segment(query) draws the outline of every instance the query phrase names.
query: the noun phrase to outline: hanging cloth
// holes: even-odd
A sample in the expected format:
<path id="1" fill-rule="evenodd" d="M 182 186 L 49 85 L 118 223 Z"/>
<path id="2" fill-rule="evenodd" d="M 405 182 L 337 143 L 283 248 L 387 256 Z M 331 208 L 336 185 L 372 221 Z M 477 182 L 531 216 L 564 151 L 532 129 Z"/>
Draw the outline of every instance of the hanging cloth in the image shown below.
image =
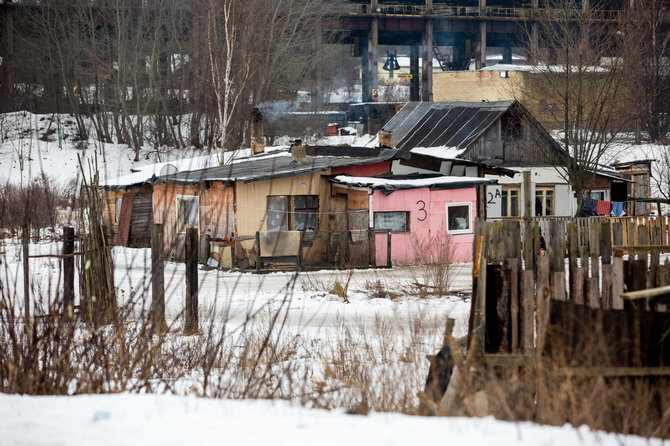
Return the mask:
<path id="1" fill-rule="evenodd" d="M 609 201 L 597 200 L 596 210 L 596 214 L 598 215 L 605 216 L 609 216 L 611 211 L 611 204 L 613 204 Z"/>
<path id="2" fill-rule="evenodd" d="M 585 197 L 583 206 L 582 211 L 583 214 L 587 216 L 591 216 L 595 215 L 597 206 L 597 200 L 593 199 L 589 197 Z"/>
<path id="3" fill-rule="evenodd" d="M 615 217 L 619 217 L 623 216 L 624 212 L 624 202 L 612 202 L 612 204 L 611 215 Z"/>

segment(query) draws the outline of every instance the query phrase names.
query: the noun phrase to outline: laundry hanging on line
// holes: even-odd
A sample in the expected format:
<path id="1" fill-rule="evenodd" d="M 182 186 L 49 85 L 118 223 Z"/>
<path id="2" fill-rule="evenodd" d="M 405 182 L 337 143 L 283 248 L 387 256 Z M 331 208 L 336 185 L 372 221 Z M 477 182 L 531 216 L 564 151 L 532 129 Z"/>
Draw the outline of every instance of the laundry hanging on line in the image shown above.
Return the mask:
<path id="1" fill-rule="evenodd" d="M 609 216 L 611 211 L 612 202 L 608 201 L 601 200 L 597 200 L 596 209 L 596 214 L 602 216 Z"/>
<path id="2" fill-rule="evenodd" d="M 620 217 L 624 215 L 624 202 L 612 202 L 611 215 L 615 217 Z"/>

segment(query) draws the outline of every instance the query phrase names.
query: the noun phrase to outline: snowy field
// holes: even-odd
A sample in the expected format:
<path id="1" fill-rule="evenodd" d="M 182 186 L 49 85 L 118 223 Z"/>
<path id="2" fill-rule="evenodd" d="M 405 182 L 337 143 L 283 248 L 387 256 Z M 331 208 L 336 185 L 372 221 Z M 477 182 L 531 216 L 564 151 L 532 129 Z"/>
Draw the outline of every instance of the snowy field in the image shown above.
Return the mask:
<path id="1" fill-rule="evenodd" d="M 218 387 L 204 393 L 200 375 L 174 377 L 180 382 L 164 395 L 123 392 L 119 394 L 36 397 L 0 394 L 0 445 L 189 444 L 200 442 L 243 442 L 247 444 L 398 444 L 452 442 L 480 445 L 662 444 L 658 441 L 591 431 L 585 428 L 539 426 L 531 423 L 509 423 L 492 419 L 428 418 L 380 412 L 373 407 L 398 404 L 385 401 L 383 393 L 396 389 L 408 407 L 414 407 L 429 368 L 425 356 L 439 350 L 446 317 L 456 319 L 455 336 L 465 335 L 470 307 L 471 265 L 455 265 L 452 287 L 452 297 L 419 297 L 411 283 L 423 280 L 424 271 L 418 267 L 349 271 L 321 271 L 299 274 L 290 272 L 259 275 L 208 270 L 198 271 L 200 320 L 203 327 L 224 327 L 232 333 L 231 349 L 248 335 L 240 332 L 250 320 L 262 327 L 272 316 L 281 316 L 283 330 L 272 339 L 296 350 L 284 365 L 304 381 L 291 384 L 298 389 L 317 387 L 333 395 L 308 405 L 288 389 L 284 400 L 230 400 L 239 394 L 221 395 Z M 65 185 L 80 177 L 77 156 L 89 161 L 97 157 L 102 169 L 101 180 L 121 176 L 154 163 L 207 155 L 195 150 L 170 151 L 145 145 L 136 163 L 133 150 L 124 145 L 103 144 L 89 137 L 86 150 L 77 149 L 71 139 L 76 127 L 62 115 L 63 139 L 44 137 L 53 116 L 19 113 L 0 115 L 0 184 L 28 184 L 44 175 Z M 113 250 L 118 303 L 131 309 L 124 323 L 138 325 L 148 310 L 150 250 L 117 247 Z M 44 313 L 52 296 L 62 289 L 60 262 L 52 258 L 30 258 L 32 307 L 34 314 Z M 167 315 L 173 337 L 183 343 L 199 342 L 198 338 L 181 336 L 185 295 L 184 264 L 167 263 L 165 273 Z M 14 300 L 18 314 L 23 302 L 22 253 L 15 239 L 4 239 L 0 241 L 0 290 Z M 360 390 L 343 389 L 343 377 L 328 374 L 355 365 L 354 372 L 371 373 L 353 384 L 370 387 L 372 411 L 365 417 L 345 414 Z M 30 245 L 30 255 L 59 254 L 60 245 L 49 240 Z M 375 143 L 372 137 L 338 137 L 323 143 L 361 145 Z M 648 145 L 632 150 L 626 145 L 612 158 L 622 160 L 620 153 L 653 153 L 658 147 Z M 348 283 L 347 300 L 330 292 L 335 282 Z M 392 292 L 394 298 L 373 298 L 375 287 Z M 221 381 L 234 387 L 236 377 L 223 376 Z M 202 393 L 220 398 L 201 398 Z M 334 408 L 323 411 L 313 406 Z"/>
<path id="2" fill-rule="evenodd" d="M 586 428 L 540 426 L 532 423 L 510 423 L 489 418 L 429 418 L 371 411 L 367 416 L 346 414 L 345 407 L 323 410 L 301 405 L 298 401 L 238 400 L 196 397 L 198 393 L 186 381 L 177 395 L 136 394 L 82 395 L 63 397 L 0 395 L 0 428 L 2 445 L 104 445 L 151 444 L 157 445 L 234 442 L 249 444 L 356 444 L 405 445 L 413 443 L 452 442 L 474 445 L 591 445 L 656 445 L 662 441 L 592 431 Z M 439 347 L 444 319 L 455 317 L 457 336 L 465 333 L 470 301 L 459 297 L 425 298 L 404 294 L 395 299 L 376 299 L 370 297 L 365 284 L 379 280 L 387 289 L 402 293 L 412 281 L 422 279 L 419 267 L 354 271 L 349 286 L 349 304 L 326 290 L 335 280 L 346 281 L 349 274 L 345 271 L 322 271 L 297 275 L 291 272 L 260 275 L 199 270 L 201 319 L 210 317 L 233 326 L 243 323 L 249 316 L 280 307 L 289 294 L 289 303 L 285 308 L 288 336 L 300 336 L 305 345 L 316 345 L 320 349 L 347 339 L 379 336 L 380 321 L 396 328 L 388 333 L 400 336 L 418 318 L 430 318 L 432 322 L 416 350 L 414 392 L 420 390 L 428 366 L 422 355 L 436 352 Z M 122 304 L 144 293 L 149 285 L 146 280 L 151 257 L 148 249 L 114 248 L 115 278 Z M 181 264 L 169 263 L 166 268 L 167 316 L 179 326 L 178 315 L 184 303 L 184 270 Z M 21 303 L 21 258 L 18 244 L 8 244 L 2 247 L 4 283 L 11 284 L 9 290 Z M 47 259 L 30 259 L 35 280 L 33 291 L 53 289 L 58 286 L 59 265 Z M 469 290 L 471 272 L 468 265 L 458 265 L 453 289 Z M 31 245 L 31 254 L 55 253 L 58 244 L 45 242 Z M 306 359 L 306 367 L 318 368 L 315 360 Z M 138 300 L 136 313 L 140 318 L 142 305 Z M 391 353 L 385 361 L 398 361 Z"/>
<path id="3" fill-rule="evenodd" d="M 629 445 L 652 446 L 665 444 L 661 441 L 592 431 L 586 428 L 540 426 L 530 423 L 508 423 L 489 418 L 435 418 L 373 413 L 367 416 L 347 415 L 342 410 L 328 411 L 295 407 L 281 401 L 233 401 L 170 396 L 90 395 L 64 398 L 54 397 L 27 397 L 1 395 L 0 400 L 0 421 L 1 443 L 6 446 L 31 445 L 121 445 L 187 445 L 202 444 L 297 445 L 409 445 L 452 444 L 472 446 L 496 445 L 559 446 L 585 445 L 614 446 Z"/>

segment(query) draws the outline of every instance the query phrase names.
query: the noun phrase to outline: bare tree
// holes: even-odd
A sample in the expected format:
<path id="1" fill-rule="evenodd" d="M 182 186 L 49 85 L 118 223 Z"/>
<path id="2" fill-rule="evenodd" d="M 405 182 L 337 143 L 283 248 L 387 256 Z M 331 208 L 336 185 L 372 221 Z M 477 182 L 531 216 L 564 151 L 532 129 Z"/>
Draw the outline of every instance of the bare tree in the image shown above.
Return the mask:
<path id="1" fill-rule="evenodd" d="M 670 50 L 670 34 L 667 30 L 665 4 L 660 0 L 636 0 L 626 12 L 622 32 L 636 38 L 628 39 L 630 47 L 626 52 L 625 61 L 629 76 L 628 95 L 627 102 L 635 112 L 641 126 L 641 130 L 645 130 L 649 140 L 656 142 L 665 138 L 670 130 L 670 65 L 668 61 Z"/>
<path id="2" fill-rule="evenodd" d="M 244 92 L 245 87 L 252 73 L 252 53 L 248 51 L 244 53 L 237 52 L 243 7 L 242 3 L 236 0 L 226 0 L 218 2 L 207 0 L 207 40 L 212 86 L 216 101 L 216 109 L 219 120 L 220 142 L 220 151 L 225 151 L 230 123 L 237 105 Z M 224 159 L 223 154 L 220 158 L 222 164 Z"/>
<path id="3" fill-rule="evenodd" d="M 532 60 L 540 61 L 530 73 L 522 99 L 533 108 L 540 103 L 551 117 L 554 124 L 560 131 L 565 151 L 559 153 L 552 151 L 556 169 L 572 187 L 581 210 L 586 193 L 590 191 L 601 161 L 628 118 L 621 105 L 620 97 L 625 81 L 622 52 L 627 46 L 626 39 L 631 37 L 619 32 L 620 25 L 598 8 L 591 8 L 577 0 L 559 0 L 553 7 L 540 13 L 547 15 L 538 21 L 540 25 L 538 52 L 530 55 Z"/>

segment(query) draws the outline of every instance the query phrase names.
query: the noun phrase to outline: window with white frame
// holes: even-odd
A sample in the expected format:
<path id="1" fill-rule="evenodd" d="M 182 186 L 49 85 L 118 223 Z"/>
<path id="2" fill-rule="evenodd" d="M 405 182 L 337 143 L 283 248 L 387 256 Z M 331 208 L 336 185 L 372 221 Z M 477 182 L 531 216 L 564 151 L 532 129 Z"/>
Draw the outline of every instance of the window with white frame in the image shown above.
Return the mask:
<path id="1" fill-rule="evenodd" d="M 601 191 L 591 191 L 590 196 L 592 199 L 599 200 L 605 200 L 605 191 Z"/>
<path id="2" fill-rule="evenodd" d="M 184 232 L 190 228 L 199 228 L 199 197 L 195 196 L 181 195 L 177 195 L 177 208 L 178 232 Z"/>
<path id="3" fill-rule="evenodd" d="M 458 203 L 446 203 L 446 218 L 447 232 L 450 234 L 461 234 L 472 233 L 472 202 L 462 202 Z"/>

